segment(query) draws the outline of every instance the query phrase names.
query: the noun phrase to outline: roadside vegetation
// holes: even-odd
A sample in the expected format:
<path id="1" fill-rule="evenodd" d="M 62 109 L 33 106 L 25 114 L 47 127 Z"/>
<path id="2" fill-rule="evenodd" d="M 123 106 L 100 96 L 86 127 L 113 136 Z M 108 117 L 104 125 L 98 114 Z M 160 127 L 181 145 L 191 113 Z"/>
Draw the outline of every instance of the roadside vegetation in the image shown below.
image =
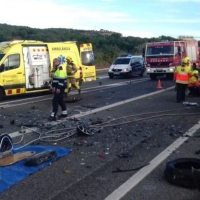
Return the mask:
<path id="1" fill-rule="evenodd" d="M 4 41 L 19 40 L 37 40 L 47 42 L 72 41 L 76 41 L 78 45 L 82 43 L 92 43 L 95 56 L 95 60 L 97 68 L 107 67 L 111 64 L 114 59 L 122 54 L 130 53 L 136 55 L 142 55 L 142 50 L 147 42 L 157 42 L 165 40 L 171 41 L 174 40 L 179 40 L 168 36 L 161 36 L 157 38 L 147 38 L 133 37 L 131 36 L 127 37 L 123 37 L 120 33 L 112 32 L 102 29 L 98 31 L 94 30 L 79 30 L 75 29 L 53 28 L 43 29 L 33 28 L 22 26 L 14 26 L 6 24 L 0 24 L 0 42 Z M 200 47 L 200 40 L 199 45 Z"/>

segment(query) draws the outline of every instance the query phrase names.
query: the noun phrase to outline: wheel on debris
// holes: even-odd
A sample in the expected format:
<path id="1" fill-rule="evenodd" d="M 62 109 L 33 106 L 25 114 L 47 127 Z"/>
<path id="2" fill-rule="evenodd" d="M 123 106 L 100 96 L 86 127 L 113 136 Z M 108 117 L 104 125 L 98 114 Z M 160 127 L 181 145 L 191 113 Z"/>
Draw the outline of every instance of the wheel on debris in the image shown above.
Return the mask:
<path id="1" fill-rule="evenodd" d="M 166 167 L 164 173 L 165 179 L 170 183 L 174 185 L 175 185 L 187 188 L 194 188 L 196 187 L 193 179 L 192 172 L 192 168 L 196 169 L 200 169 L 200 159 L 190 158 L 179 158 L 181 159 L 176 159 L 168 162 L 166 165 Z"/>

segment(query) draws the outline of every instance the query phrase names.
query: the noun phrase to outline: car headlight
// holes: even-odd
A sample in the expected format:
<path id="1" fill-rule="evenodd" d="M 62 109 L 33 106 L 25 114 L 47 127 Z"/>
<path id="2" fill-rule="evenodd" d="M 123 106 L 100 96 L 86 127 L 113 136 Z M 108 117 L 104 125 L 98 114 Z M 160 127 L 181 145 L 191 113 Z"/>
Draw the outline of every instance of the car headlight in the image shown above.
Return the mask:
<path id="1" fill-rule="evenodd" d="M 122 70 L 125 72 L 129 72 L 129 70 L 130 69 L 126 68 Z"/>
<path id="2" fill-rule="evenodd" d="M 174 68 L 170 67 L 169 70 L 171 72 L 175 71 L 174 70 Z"/>
<path id="3" fill-rule="evenodd" d="M 151 71 L 150 68 L 146 68 L 146 71 L 149 72 Z"/>
<path id="4" fill-rule="evenodd" d="M 112 69 L 110 67 L 109 72 L 112 72 Z"/>

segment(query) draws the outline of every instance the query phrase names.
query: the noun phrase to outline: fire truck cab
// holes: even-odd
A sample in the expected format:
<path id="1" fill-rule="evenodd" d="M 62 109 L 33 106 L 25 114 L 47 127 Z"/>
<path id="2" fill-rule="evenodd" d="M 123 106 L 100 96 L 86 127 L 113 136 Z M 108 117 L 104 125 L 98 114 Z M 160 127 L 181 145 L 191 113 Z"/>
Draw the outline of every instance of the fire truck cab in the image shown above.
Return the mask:
<path id="1" fill-rule="evenodd" d="M 190 39 L 188 40 L 171 41 L 159 42 L 146 43 L 145 55 L 146 67 L 146 71 L 150 76 L 151 80 L 155 80 L 157 76 L 164 75 L 171 79 L 173 78 L 173 74 L 176 66 L 181 64 L 182 57 L 183 58 L 187 56 L 190 58 L 191 64 L 195 63 L 199 61 L 199 54 L 198 43 L 195 39 Z"/>

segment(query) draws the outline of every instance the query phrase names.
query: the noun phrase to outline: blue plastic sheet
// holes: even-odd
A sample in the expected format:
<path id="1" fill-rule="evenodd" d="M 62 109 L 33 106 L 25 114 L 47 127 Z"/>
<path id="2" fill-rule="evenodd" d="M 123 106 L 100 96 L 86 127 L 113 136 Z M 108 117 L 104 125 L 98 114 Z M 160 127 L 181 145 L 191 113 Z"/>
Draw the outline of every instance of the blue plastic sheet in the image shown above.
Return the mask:
<path id="1" fill-rule="evenodd" d="M 22 148 L 18 150 L 13 150 L 13 153 L 15 153 L 27 151 L 34 151 L 37 153 L 39 153 L 46 150 L 55 150 L 57 153 L 57 157 L 52 160 L 41 164 L 42 165 L 30 167 L 26 167 L 23 160 L 16 163 L 12 165 L 3 167 L 0 167 L 0 193 L 7 189 L 13 185 L 24 179 L 28 176 L 47 166 L 51 163 L 55 161 L 57 159 L 64 156 L 68 155 L 71 151 L 70 149 L 54 146 L 50 146 L 30 145 L 32 146 L 27 146 Z"/>

